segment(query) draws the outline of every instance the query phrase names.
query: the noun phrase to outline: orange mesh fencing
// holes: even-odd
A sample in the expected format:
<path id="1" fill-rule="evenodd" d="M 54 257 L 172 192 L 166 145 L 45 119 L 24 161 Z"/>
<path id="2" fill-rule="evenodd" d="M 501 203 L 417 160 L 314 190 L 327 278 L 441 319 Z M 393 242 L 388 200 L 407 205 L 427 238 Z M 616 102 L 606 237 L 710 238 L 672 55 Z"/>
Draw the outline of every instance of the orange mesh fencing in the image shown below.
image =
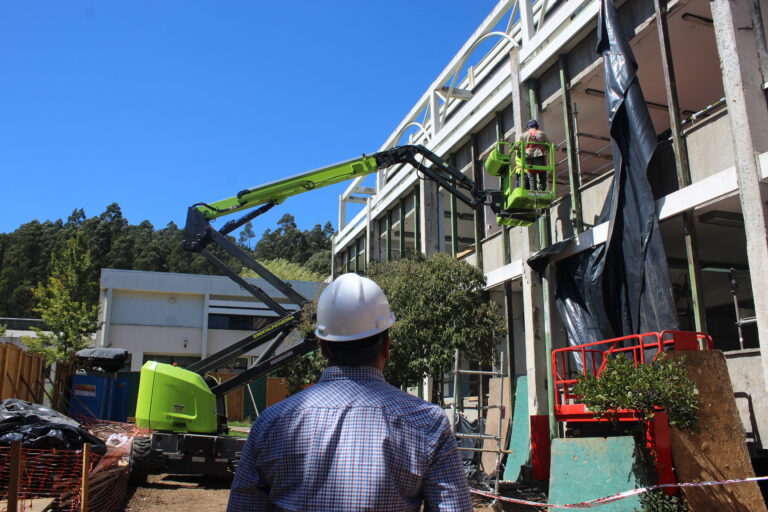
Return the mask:
<path id="1" fill-rule="evenodd" d="M 82 511 L 81 501 L 83 450 L 42 450 L 21 448 L 21 475 L 18 496 L 18 511 L 31 510 L 32 500 L 38 498 L 55 498 L 54 511 Z M 103 455 L 91 454 L 88 476 L 88 512 L 116 512 L 122 509 L 126 496 L 128 477 L 128 465 L 133 437 L 137 435 L 146 435 L 150 432 L 134 425 L 93 419 L 84 420 L 82 426 L 107 443 L 107 452 Z M 9 490 L 9 474 L 11 451 L 10 447 L 0 447 L 0 499 L 7 499 Z M 0 505 L 0 512 L 7 510 Z"/>

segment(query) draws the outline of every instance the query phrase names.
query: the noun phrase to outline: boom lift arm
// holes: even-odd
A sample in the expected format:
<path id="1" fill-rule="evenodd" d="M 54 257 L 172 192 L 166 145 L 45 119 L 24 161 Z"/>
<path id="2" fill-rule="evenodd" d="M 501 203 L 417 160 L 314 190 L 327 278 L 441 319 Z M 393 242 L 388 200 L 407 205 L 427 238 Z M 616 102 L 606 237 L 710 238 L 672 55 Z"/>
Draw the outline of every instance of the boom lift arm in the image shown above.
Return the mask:
<path id="1" fill-rule="evenodd" d="M 485 190 L 424 146 L 406 145 L 368 155 L 239 192 L 236 196 L 211 203 L 197 203 L 189 208 L 184 233 L 184 249 L 198 253 L 268 307 L 276 319 L 256 332 L 184 369 L 149 361 L 142 368 L 136 416 L 138 426 L 164 431 L 210 434 L 226 432 L 226 409 L 223 396 L 299 357 L 316 348 L 316 341 L 312 335 L 287 348 L 282 347 L 284 340 L 300 324 L 304 305 L 310 300 L 266 269 L 229 239 L 227 235 L 292 196 L 312 190 L 370 174 L 397 164 L 408 164 L 472 208 L 476 210 L 487 205 L 500 217 L 519 215 L 518 211 L 510 209 L 507 194 L 498 190 Z M 242 373 L 222 383 L 215 382 L 205 375 L 228 361 L 265 344 L 265 348 L 253 365 Z M 214 243 L 262 278 L 286 298 L 278 301 L 269 293 L 249 282 L 208 249 Z M 211 226 L 211 220 L 242 212 L 240 217 L 226 223 L 218 230 Z M 501 172 L 510 168 L 508 159 L 494 170 Z"/>
<path id="2" fill-rule="evenodd" d="M 253 366 L 241 374 L 212 388 L 213 393 L 220 396 L 238 388 L 250 381 L 272 371 L 283 364 L 314 349 L 316 345 L 315 339 L 306 339 L 277 355 L 273 355 L 284 339 L 300 323 L 302 306 L 309 300 L 266 269 L 225 236 L 294 195 L 370 174 L 397 164 L 409 164 L 475 210 L 487 204 L 498 214 L 505 198 L 496 190 L 480 190 L 475 183 L 422 145 L 406 145 L 328 166 L 278 181 L 239 192 L 236 196 L 212 203 L 198 203 L 189 208 L 184 234 L 184 249 L 199 253 L 278 315 L 277 320 L 244 339 L 192 365 L 187 369 L 203 375 L 229 360 L 268 342 L 272 341 Z M 251 284 L 207 249 L 211 243 L 218 245 L 273 286 L 291 302 L 290 306 L 279 303 L 263 290 Z M 244 211 L 248 212 L 239 218 L 228 222 L 217 231 L 210 224 L 210 220 Z"/>

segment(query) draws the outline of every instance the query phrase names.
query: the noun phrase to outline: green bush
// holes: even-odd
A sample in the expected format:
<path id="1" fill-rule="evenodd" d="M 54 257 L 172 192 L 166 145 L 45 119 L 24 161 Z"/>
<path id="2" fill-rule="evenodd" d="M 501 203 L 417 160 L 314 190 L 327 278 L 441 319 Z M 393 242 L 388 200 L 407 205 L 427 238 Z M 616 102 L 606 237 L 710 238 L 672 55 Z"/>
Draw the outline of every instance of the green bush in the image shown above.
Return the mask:
<path id="1" fill-rule="evenodd" d="M 620 409 L 636 410 L 644 420 L 653 419 L 655 407 L 663 408 L 668 414 L 670 424 L 682 430 L 692 430 L 696 428 L 698 404 L 695 396 L 696 388 L 681 363 L 661 354 L 653 363 L 635 366 L 633 362 L 623 355 L 608 358 L 604 369 L 599 378 L 592 375 L 587 375 L 581 378 L 575 387 L 574 392 L 579 395 L 589 410 L 597 416 L 615 419 L 614 411 Z"/>

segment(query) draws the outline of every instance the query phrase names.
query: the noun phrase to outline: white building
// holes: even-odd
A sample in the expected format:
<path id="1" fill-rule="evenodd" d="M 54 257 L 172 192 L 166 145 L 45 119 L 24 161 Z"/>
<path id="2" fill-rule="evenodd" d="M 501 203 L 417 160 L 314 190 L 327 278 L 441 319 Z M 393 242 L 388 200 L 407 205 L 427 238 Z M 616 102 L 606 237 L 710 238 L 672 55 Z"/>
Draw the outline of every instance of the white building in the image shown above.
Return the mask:
<path id="1" fill-rule="evenodd" d="M 144 361 L 176 362 L 183 366 L 212 354 L 244 338 L 268 323 L 277 315 L 227 277 L 125 270 L 102 269 L 100 285 L 100 329 L 97 335 L 96 346 L 124 348 L 131 354 L 130 371 L 139 371 Z M 297 307 L 287 304 L 287 299 L 263 279 L 247 279 L 292 312 Z M 321 283 L 291 281 L 290 285 L 307 298 L 313 299 Z M 242 356 L 230 366 L 243 369 L 250 361 Z M 252 357 L 261 353 L 258 349 L 245 354 Z"/>

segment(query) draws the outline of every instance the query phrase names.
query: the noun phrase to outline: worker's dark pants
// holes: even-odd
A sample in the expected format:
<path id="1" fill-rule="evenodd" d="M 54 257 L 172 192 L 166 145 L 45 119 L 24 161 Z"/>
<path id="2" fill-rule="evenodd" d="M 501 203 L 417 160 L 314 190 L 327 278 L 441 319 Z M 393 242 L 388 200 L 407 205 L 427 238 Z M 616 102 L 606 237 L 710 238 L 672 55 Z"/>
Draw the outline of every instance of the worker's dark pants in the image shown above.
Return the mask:
<path id="1" fill-rule="evenodd" d="M 523 173 L 524 179 L 524 183 L 520 184 L 520 176 L 518 176 L 518 186 L 522 186 L 529 190 L 534 190 L 545 191 L 547 188 L 547 175 L 546 171 L 526 170 L 528 171 Z M 530 157 L 526 159 L 526 164 L 534 166 L 546 166 L 546 156 L 540 156 L 538 157 Z"/>

